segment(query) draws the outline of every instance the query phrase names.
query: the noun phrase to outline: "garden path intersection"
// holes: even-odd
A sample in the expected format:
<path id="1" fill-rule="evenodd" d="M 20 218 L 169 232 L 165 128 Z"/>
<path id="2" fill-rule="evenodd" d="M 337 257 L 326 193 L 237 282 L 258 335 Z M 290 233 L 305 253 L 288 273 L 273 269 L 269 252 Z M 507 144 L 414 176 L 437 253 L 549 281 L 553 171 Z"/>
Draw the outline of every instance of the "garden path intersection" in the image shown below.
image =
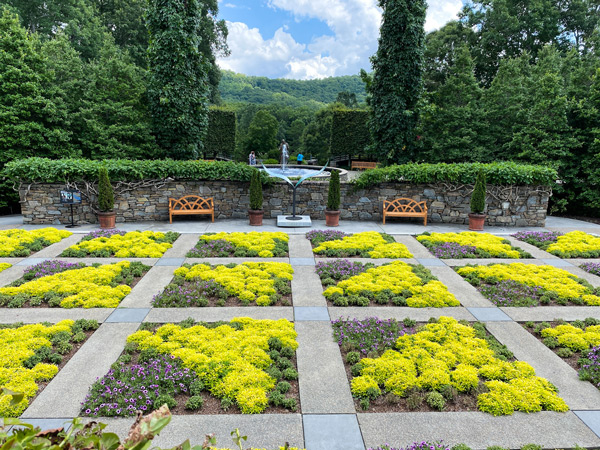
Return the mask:
<path id="1" fill-rule="evenodd" d="M 104 264 L 125 260 L 142 262 L 151 267 L 116 308 L 0 308 L 0 323 L 56 323 L 66 319 L 96 319 L 100 326 L 20 416 L 26 421 L 47 428 L 56 428 L 79 414 L 82 402 L 96 379 L 105 375 L 122 352 L 128 336 L 136 332 L 141 323 L 176 323 L 190 317 L 197 321 L 211 322 L 242 317 L 257 319 L 286 319 L 294 322 L 298 345 L 296 352 L 301 413 L 240 415 L 234 414 L 204 415 L 200 414 L 176 415 L 153 444 L 164 448 L 181 443 L 187 437 L 193 443 L 202 443 L 206 434 L 216 433 L 218 447 L 228 446 L 230 431 L 236 428 L 249 437 L 244 447 L 274 448 L 285 443 L 310 450 L 359 450 L 388 443 L 401 447 L 416 440 L 443 441 L 449 445 L 464 443 L 474 449 L 483 449 L 493 444 L 516 449 L 529 442 L 548 448 L 600 447 L 600 392 L 591 383 L 579 380 L 576 371 L 522 326 L 525 321 L 582 320 L 589 317 L 600 319 L 600 306 L 496 307 L 453 269 L 458 266 L 516 261 L 495 259 L 438 259 L 413 236 L 424 232 L 461 232 L 465 226 L 390 222 L 384 226 L 373 222 L 341 222 L 338 230 L 348 233 L 378 231 L 387 233 L 406 246 L 413 256 L 400 261 L 426 266 L 460 302 L 460 307 L 414 308 L 399 306 L 328 306 L 315 266 L 318 261 L 305 234 L 309 229 L 285 229 L 289 236 L 289 258 L 187 258 L 186 254 L 205 232 L 264 231 L 282 231 L 269 222 L 257 229 L 240 220 L 210 222 L 202 220 L 177 220 L 171 225 L 163 223 L 118 223 L 119 230 L 177 231 L 182 234 L 161 258 L 57 258 L 61 252 L 81 239 L 83 234 L 95 229 L 95 225 L 85 225 L 71 230 L 74 234 L 27 257 L 0 258 L 0 263 L 9 263 L 13 266 L 0 272 L 0 286 L 5 286 L 23 276 L 23 269 L 48 259 Z M 332 320 L 348 317 L 362 319 L 375 316 L 384 319 L 412 319 L 424 323 L 431 317 L 447 316 L 470 322 L 482 321 L 489 333 L 512 351 L 517 360 L 528 362 L 540 377 L 544 377 L 557 387 L 570 411 L 564 413 L 545 411 L 528 414 L 519 412 L 498 417 L 482 412 L 424 412 L 378 413 L 364 412 L 355 406 L 339 347 L 332 337 Z M 186 263 L 202 262 L 214 264 L 273 261 L 290 263 L 293 269 L 292 306 L 242 306 L 171 308 L 153 308 L 152 301 L 172 279 L 174 270 Z M 600 260 L 560 258 L 509 236 L 522 229 L 493 227 L 485 231 L 501 236 L 533 256 L 526 263 L 558 267 L 584 279 L 594 287 L 600 286 L 600 277 L 586 272 L 579 267 L 583 262 Z M 580 221 L 549 217 L 545 229 L 549 231 L 582 231 L 599 236 L 600 226 Z M 131 418 L 103 418 L 109 429 L 125 436 L 132 422 Z M 15 228 L 30 230 L 43 227 L 23 225 L 19 216 L 0 217 L 0 230 Z M 353 258 L 352 261 L 371 262 L 378 266 L 393 260 Z M 314 220 L 312 229 L 325 229 L 324 222 Z"/>

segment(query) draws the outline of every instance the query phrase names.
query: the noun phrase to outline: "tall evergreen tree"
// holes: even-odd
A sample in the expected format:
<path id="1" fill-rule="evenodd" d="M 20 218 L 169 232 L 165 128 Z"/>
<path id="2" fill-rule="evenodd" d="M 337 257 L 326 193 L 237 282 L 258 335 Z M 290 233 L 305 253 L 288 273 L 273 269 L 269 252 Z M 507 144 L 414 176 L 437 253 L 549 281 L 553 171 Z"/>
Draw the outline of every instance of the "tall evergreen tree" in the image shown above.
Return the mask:
<path id="1" fill-rule="evenodd" d="M 278 159 L 277 146 L 277 139 L 278 123 L 276 118 L 271 114 L 264 110 L 259 110 L 251 121 L 245 143 L 245 155 L 239 155 L 238 159 L 243 160 L 253 150 L 258 157 L 267 158 L 273 158 Z"/>
<path id="2" fill-rule="evenodd" d="M 415 131 L 418 119 L 417 105 L 422 91 L 423 49 L 425 35 L 424 26 L 426 10 L 426 0 L 379 0 L 379 4 L 383 11 L 378 50 L 371 60 L 374 72 L 372 80 L 368 85 L 372 110 L 370 126 L 374 141 L 375 151 L 380 161 L 387 163 L 402 163 L 412 158 L 416 140 Z"/>
<path id="3" fill-rule="evenodd" d="M 481 106 L 482 91 L 475 78 L 473 62 L 467 47 L 464 45 L 457 50 L 453 64 L 449 69 L 448 78 L 444 83 L 432 96 L 433 105 L 424 116 L 422 122 L 422 141 L 424 150 L 418 154 L 421 158 L 425 153 L 427 161 L 440 162 L 482 161 L 486 159 L 486 151 L 483 143 L 485 127 Z"/>
<path id="4" fill-rule="evenodd" d="M 148 52 L 150 73 L 148 92 L 154 132 L 159 145 L 167 156 L 177 159 L 196 159 L 202 151 L 204 138 L 208 125 L 208 100 L 210 89 L 208 82 L 210 63 L 199 50 L 202 43 L 202 3 L 198 0 L 151 0 L 148 9 L 147 20 L 150 37 Z"/>

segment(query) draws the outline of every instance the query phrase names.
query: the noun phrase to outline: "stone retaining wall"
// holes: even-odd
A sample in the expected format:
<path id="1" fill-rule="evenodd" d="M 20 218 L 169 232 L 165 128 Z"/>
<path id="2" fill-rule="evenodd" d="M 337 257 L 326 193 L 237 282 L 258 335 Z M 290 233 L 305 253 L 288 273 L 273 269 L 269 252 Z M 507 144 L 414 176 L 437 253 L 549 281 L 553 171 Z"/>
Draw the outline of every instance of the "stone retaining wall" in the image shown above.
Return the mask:
<path id="1" fill-rule="evenodd" d="M 341 182 L 341 219 L 346 220 L 381 220 L 382 201 L 402 197 L 408 197 L 420 201 L 425 200 L 428 206 L 429 222 L 467 224 L 472 186 L 468 185 L 393 183 L 384 183 L 368 189 L 355 191 L 352 184 Z M 117 222 L 152 221 L 168 221 L 168 198 L 194 194 L 215 198 L 215 219 L 236 218 L 246 218 L 249 204 L 248 183 L 228 181 L 172 181 L 159 188 L 143 187 L 115 195 L 115 206 L 117 213 Z M 544 186 L 514 186 L 504 187 L 488 185 L 486 225 L 503 226 L 544 226 L 551 189 Z M 61 184 L 36 184 L 20 191 L 24 224 L 64 224 L 70 222 L 70 206 L 60 204 L 59 191 L 66 187 Z M 328 185 L 328 181 L 306 181 L 297 190 L 297 214 L 308 214 L 314 219 L 324 219 Z M 279 182 L 264 189 L 264 202 L 265 218 L 274 218 L 277 214 L 291 214 L 292 190 L 289 185 Z M 82 205 L 75 206 L 75 221 L 79 223 L 96 223 L 98 219 L 84 198 Z M 389 219 L 391 223 L 407 219 Z"/>

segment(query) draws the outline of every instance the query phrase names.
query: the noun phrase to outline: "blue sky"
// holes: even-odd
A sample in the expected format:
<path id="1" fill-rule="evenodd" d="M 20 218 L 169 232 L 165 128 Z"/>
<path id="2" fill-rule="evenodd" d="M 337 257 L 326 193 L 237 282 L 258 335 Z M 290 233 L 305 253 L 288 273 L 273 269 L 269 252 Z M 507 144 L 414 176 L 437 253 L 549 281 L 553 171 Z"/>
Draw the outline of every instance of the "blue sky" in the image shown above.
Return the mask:
<path id="1" fill-rule="evenodd" d="M 218 59 L 222 68 L 249 75 L 283 78 L 308 79 L 357 74 L 361 68 L 370 69 L 369 58 L 376 50 L 381 13 L 376 0 L 219 0 L 219 19 L 226 19 L 229 31 L 228 43 L 231 51 L 230 57 Z M 427 31 L 439 28 L 448 21 L 454 19 L 462 7 L 462 0 L 430 0 L 425 27 Z"/>

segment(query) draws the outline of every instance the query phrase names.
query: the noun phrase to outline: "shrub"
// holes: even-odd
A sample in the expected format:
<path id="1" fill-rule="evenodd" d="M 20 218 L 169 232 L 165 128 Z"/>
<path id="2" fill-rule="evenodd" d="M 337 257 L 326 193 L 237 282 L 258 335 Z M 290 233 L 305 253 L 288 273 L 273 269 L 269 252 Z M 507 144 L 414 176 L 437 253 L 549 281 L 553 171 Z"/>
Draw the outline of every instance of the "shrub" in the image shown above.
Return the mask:
<path id="1" fill-rule="evenodd" d="M 486 184 L 485 177 L 485 173 L 481 169 L 478 173 L 471 198 L 470 207 L 472 213 L 481 214 L 484 212 L 485 208 Z"/>
<path id="2" fill-rule="evenodd" d="M 198 395 L 194 395 L 188 399 L 185 405 L 185 409 L 192 410 L 199 410 L 202 408 L 203 404 L 203 399 L 202 397 Z"/>
<path id="3" fill-rule="evenodd" d="M 329 186 L 327 206 L 327 211 L 338 211 L 340 204 L 340 183 L 339 172 L 336 170 L 332 170 L 330 174 Z"/>
<path id="4" fill-rule="evenodd" d="M 259 171 L 255 169 L 251 176 L 250 185 L 250 210 L 262 210 L 263 206 L 263 197 L 262 184 L 260 180 L 260 176 Z"/>
<path id="5" fill-rule="evenodd" d="M 441 411 L 444 409 L 445 405 L 445 400 L 442 394 L 438 392 L 434 391 L 427 394 L 425 399 L 428 405 L 432 408 Z"/>
<path id="6" fill-rule="evenodd" d="M 99 178 L 98 191 L 98 207 L 101 212 L 108 212 L 113 210 L 114 206 L 114 192 L 111 184 L 109 178 L 107 169 L 104 167 L 100 167 L 98 174 Z"/>

